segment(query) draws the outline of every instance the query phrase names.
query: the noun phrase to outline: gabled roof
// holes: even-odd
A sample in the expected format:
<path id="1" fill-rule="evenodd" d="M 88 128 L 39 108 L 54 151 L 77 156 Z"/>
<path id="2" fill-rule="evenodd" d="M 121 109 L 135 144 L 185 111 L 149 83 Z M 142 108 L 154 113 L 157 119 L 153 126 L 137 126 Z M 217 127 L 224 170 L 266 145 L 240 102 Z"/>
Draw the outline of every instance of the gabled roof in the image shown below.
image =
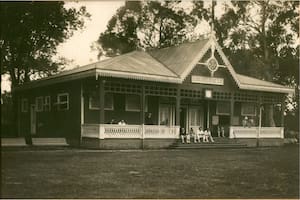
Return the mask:
<path id="1" fill-rule="evenodd" d="M 118 56 L 112 59 L 108 59 L 94 64 L 96 69 L 103 70 L 107 70 L 123 72 L 144 74 L 171 77 L 177 78 L 177 75 L 162 64 L 156 60 L 151 57 L 148 53 L 140 51 L 135 51 L 119 56 Z"/>
<path id="2" fill-rule="evenodd" d="M 205 39 L 194 42 L 192 42 L 184 43 L 180 45 L 166 48 L 149 51 L 149 54 L 153 56 L 154 58 L 158 60 L 174 72 L 180 77 L 183 78 L 188 74 L 186 71 L 190 72 L 195 65 L 201 58 L 208 49 L 210 45 L 209 43 L 210 39 Z"/>
<path id="3" fill-rule="evenodd" d="M 272 92 L 285 93 L 293 93 L 294 90 L 284 86 L 270 82 L 260 80 L 243 75 L 237 74 L 227 58 L 218 44 L 214 36 L 211 37 L 193 42 L 184 43 L 180 45 L 161 49 L 153 50 L 147 52 L 139 51 L 135 51 L 108 59 L 63 72 L 59 74 L 28 83 L 28 86 L 24 85 L 19 89 L 24 89 L 28 87 L 36 87 L 66 81 L 92 76 L 114 77 L 141 80 L 172 83 L 182 83 L 184 80 L 213 44 L 224 62 L 227 69 L 240 89 Z"/>

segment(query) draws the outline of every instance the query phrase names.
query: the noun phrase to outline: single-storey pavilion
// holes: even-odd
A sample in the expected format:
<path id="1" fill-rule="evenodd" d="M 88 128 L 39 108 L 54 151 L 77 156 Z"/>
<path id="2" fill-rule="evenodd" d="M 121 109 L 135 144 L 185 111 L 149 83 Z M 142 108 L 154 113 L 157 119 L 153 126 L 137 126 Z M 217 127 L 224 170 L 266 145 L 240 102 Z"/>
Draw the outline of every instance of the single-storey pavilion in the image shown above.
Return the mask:
<path id="1" fill-rule="evenodd" d="M 283 139 L 284 100 L 286 94 L 294 92 L 293 90 L 282 85 L 269 82 L 236 73 L 213 35 L 194 42 L 183 43 L 177 46 L 149 51 L 135 51 L 67 71 L 26 84 L 16 89 L 20 104 L 19 109 L 19 136 L 30 135 L 34 137 L 64 137 L 71 143 L 98 147 L 103 149 L 116 148 L 155 148 L 166 147 L 177 141 L 179 137 L 179 128 L 183 126 L 187 131 L 191 128 L 197 129 L 201 126 L 205 129 L 210 128 L 214 137 L 217 137 L 217 126 L 224 127 L 226 137 L 233 139 L 244 140 L 280 141 Z M 271 105 L 279 109 L 274 109 L 276 127 L 266 127 L 266 111 L 262 108 Z M 244 117 L 248 118 L 247 127 L 243 126 Z M 126 125 L 116 124 L 123 119 Z M 148 113 L 152 114 L 151 119 L 147 119 Z"/>

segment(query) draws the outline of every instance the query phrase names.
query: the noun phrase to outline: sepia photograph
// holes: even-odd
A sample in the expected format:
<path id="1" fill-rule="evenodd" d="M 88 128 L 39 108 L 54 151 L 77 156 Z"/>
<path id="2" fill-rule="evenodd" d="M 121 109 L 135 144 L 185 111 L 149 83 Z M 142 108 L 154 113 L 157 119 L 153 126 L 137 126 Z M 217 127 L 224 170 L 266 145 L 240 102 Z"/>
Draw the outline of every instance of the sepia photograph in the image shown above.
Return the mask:
<path id="1" fill-rule="evenodd" d="M 5 199 L 299 199 L 299 54 L 300 40 L 299 35 L 300 1 L 276 0 L 167 0 L 78 0 L 74 1 L 0 1 L 1 124 L 1 187 L 0 198 Z"/>

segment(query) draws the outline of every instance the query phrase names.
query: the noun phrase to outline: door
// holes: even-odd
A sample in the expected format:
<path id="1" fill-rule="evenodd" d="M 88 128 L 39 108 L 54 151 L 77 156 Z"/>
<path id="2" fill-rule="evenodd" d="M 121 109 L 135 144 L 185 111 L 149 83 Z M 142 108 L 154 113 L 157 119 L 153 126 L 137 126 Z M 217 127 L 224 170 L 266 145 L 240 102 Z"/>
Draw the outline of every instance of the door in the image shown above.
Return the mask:
<path id="1" fill-rule="evenodd" d="M 200 106 L 192 106 L 190 107 L 189 108 L 188 122 L 188 126 L 189 130 L 191 127 L 195 131 L 201 126 L 203 129 L 203 111 Z"/>
<path id="2" fill-rule="evenodd" d="M 32 135 L 35 135 L 36 133 L 36 114 L 35 105 L 31 105 L 30 108 L 30 130 L 32 131 L 30 131 Z"/>

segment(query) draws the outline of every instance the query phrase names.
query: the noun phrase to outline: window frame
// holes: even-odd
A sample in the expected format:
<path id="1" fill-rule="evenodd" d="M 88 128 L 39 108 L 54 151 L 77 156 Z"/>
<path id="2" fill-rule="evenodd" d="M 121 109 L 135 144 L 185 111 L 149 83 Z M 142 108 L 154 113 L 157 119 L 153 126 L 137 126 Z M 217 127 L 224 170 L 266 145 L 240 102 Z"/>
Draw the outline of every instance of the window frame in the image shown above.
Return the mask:
<path id="1" fill-rule="evenodd" d="M 134 112 L 141 112 L 141 100 L 139 95 L 131 94 L 127 94 L 125 97 L 125 111 Z M 130 99 L 130 97 L 138 97 L 136 98 L 140 101 L 139 102 L 138 108 L 134 109 L 130 108 L 128 108 L 128 99 Z"/>
<path id="2" fill-rule="evenodd" d="M 99 107 L 94 107 L 92 104 L 92 98 L 96 98 L 96 96 L 89 96 L 89 101 L 88 106 L 89 104 L 89 110 L 100 110 L 100 104 Z"/>
<path id="3" fill-rule="evenodd" d="M 21 101 L 21 112 L 23 113 L 27 113 L 28 111 L 29 106 L 29 102 L 27 98 L 22 98 Z M 24 104 L 25 103 L 27 104 Z"/>
<path id="4" fill-rule="evenodd" d="M 216 115 L 224 115 L 229 116 L 230 114 L 230 105 L 231 107 L 230 102 L 226 101 L 219 101 L 218 103 L 217 101 L 216 110 Z M 220 112 L 219 109 L 220 105 L 222 108 L 221 103 L 229 104 L 228 105 L 229 110 L 227 114 L 227 112 Z"/>
<path id="5" fill-rule="evenodd" d="M 57 109 L 60 111 L 69 110 L 69 100 L 70 102 L 69 97 L 69 93 L 60 93 L 58 94 L 57 95 L 57 107 L 58 105 Z M 60 97 L 63 97 L 61 96 L 65 96 L 67 97 L 67 101 L 60 101 Z M 67 108 L 61 109 L 60 106 L 66 103 L 67 104 Z"/>
<path id="6" fill-rule="evenodd" d="M 255 103 L 242 103 L 241 106 L 241 116 L 253 116 L 253 117 L 257 115 L 257 111 Z M 254 107 L 254 114 L 252 113 L 248 114 L 250 113 L 244 113 L 245 111 L 245 106 L 250 106 L 250 105 Z"/>
<path id="7" fill-rule="evenodd" d="M 44 104 L 44 100 L 43 96 L 39 96 L 35 98 L 36 110 L 36 112 L 42 112 L 43 110 Z M 39 101 L 41 103 L 39 107 Z"/>
<path id="8" fill-rule="evenodd" d="M 108 98 L 108 97 L 111 99 L 107 100 L 109 99 L 105 99 L 105 102 L 103 103 L 110 102 L 111 102 L 111 106 L 109 107 L 105 107 L 105 104 L 104 106 L 104 110 L 114 110 L 114 98 L 113 93 L 106 93 L 104 98 Z M 94 95 L 90 95 L 92 96 L 89 96 L 88 104 L 89 110 L 100 110 L 100 104 L 99 107 L 96 107 L 92 106 L 92 98 L 96 98 L 98 96 Z"/>
<path id="9" fill-rule="evenodd" d="M 114 110 L 114 97 L 113 93 L 105 93 L 105 98 L 104 96 L 105 100 L 104 105 L 104 110 Z M 111 106 L 110 107 L 106 107 L 105 103 L 107 102 L 111 102 Z M 108 100 L 107 99 L 107 98 L 112 98 Z"/>
<path id="10" fill-rule="evenodd" d="M 44 111 L 51 111 L 51 99 L 50 95 L 46 96 L 44 98 Z M 47 98 L 49 100 L 47 103 Z"/>

